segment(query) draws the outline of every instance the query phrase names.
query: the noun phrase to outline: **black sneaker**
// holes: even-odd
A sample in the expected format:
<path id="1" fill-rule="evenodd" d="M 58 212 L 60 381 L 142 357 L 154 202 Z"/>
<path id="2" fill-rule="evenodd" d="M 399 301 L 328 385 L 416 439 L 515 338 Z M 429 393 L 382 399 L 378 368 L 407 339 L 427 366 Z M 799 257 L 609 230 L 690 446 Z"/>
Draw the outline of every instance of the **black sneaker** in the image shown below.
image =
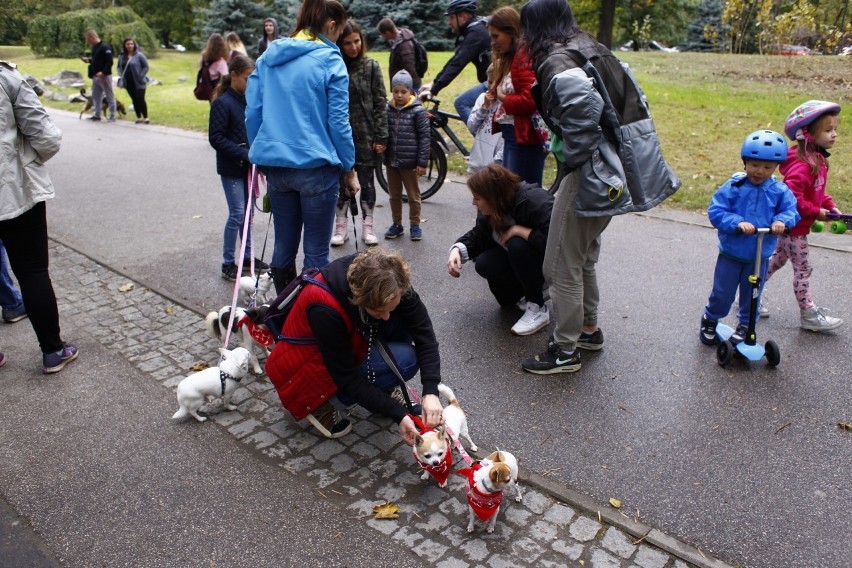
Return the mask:
<path id="1" fill-rule="evenodd" d="M 729 339 L 733 344 L 737 344 L 743 342 L 748 336 L 748 326 L 740 324 L 736 329 Z"/>
<path id="2" fill-rule="evenodd" d="M 222 264 L 222 278 L 231 281 L 236 281 L 237 277 L 237 268 L 235 264 Z"/>
<path id="3" fill-rule="evenodd" d="M 565 352 L 554 343 L 550 342 L 546 351 L 526 360 L 522 364 L 522 368 L 529 373 L 542 374 L 569 373 L 578 371 L 581 367 L 580 355 L 577 349 L 570 353 Z"/>
<path id="4" fill-rule="evenodd" d="M 709 318 L 706 315 L 702 317 L 699 337 L 702 343 L 710 346 L 718 344 L 718 337 L 716 331 L 717 321 Z"/>
<path id="5" fill-rule="evenodd" d="M 327 438 L 334 439 L 342 437 L 351 432 L 352 428 L 351 422 L 346 418 L 341 417 L 338 410 L 334 408 L 331 402 L 327 402 L 318 408 L 312 413 L 307 415 L 308 420 L 321 434 Z"/>
<path id="6" fill-rule="evenodd" d="M 255 258 L 255 271 L 258 272 L 264 271 L 268 271 L 270 269 L 270 265 L 257 258 Z M 247 258 L 243 261 L 243 274 L 250 274 L 251 268 L 251 260 Z"/>
<path id="7" fill-rule="evenodd" d="M 601 329 L 599 329 L 592 333 L 581 332 L 580 336 L 577 343 L 577 347 L 584 350 L 595 351 L 602 349 L 604 345 L 604 338 Z"/>

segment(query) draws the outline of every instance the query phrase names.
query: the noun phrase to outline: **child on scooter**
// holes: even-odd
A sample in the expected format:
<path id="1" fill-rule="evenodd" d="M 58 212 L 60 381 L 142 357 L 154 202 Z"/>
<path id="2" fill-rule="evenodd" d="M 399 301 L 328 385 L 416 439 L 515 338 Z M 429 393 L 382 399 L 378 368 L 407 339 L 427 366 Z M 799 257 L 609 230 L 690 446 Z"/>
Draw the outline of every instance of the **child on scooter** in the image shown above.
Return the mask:
<path id="1" fill-rule="evenodd" d="M 772 175 L 779 164 L 784 162 L 787 156 L 786 142 L 779 133 L 767 130 L 759 130 L 748 135 L 740 150 L 746 172 L 736 174 L 715 192 L 708 210 L 710 221 L 718 231 L 719 249 L 714 275 L 713 287 L 701 319 L 700 340 L 706 345 L 718 344 L 716 327 L 719 320 L 727 315 L 739 288 L 738 326 L 730 339 L 733 343 L 743 342 L 747 334 L 751 299 L 751 286 L 749 279 L 753 271 L 757 244 L 756 228 L 770 227 L 771 231 L 764 239 L 761 267 L 761 279 L 765 275 L 769 257 L 779 235 L 799 221 L 795 198 L 785 184 L 774 179 Z"/>
<path id="2" fill-rule="evenodd" d="M 780 237 L 769 264 L 767 280 L 790 259 L 793 269 L 793 288 L 800 311 L 800 327 L 807 330 L 822 331 L 835 329 L 843 323 L 842 319 L 828 315 L 826 309 L 815 306 L 810 290 L 810 277 L 813 269 L 810 263 L 807 236 L 815 220 L 825 221 L 829 213 L 841 214 L 831 196 L 825 192 L 828 168 L 828 149 L 832 148 L 836 140 L 840 106 L 831 102 L 812 100 L 804 103 L 791 112 L 785 122 L 785 134 L 797 143 L 790 147 L 786 159 L 780 170 L 784 177 L 784 182 L 795 195 L 801 220 L 787 234 Z M 766 317 L 769 313 L 767 306 L 763 303 L 760 308 L 761 316 Z"/>

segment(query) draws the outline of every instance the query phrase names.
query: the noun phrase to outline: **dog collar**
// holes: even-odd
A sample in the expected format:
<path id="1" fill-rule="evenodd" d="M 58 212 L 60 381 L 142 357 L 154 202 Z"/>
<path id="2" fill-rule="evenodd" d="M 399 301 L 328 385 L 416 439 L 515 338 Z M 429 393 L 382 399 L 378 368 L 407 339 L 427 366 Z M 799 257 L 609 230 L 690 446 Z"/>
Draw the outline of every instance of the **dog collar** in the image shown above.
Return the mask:
<path id="1" fill-rule="evenodd" d="M 439 484 L 443 486 L 447 479 L 452 469 L 453 458 L 452 457 L 452 447 L 448 444 L 447 451 L 441 463 L 435 466 L 422 462 L 417 455 L 416 451 L 413 451 L 415 459 L 422 469 L 428 472 Z"/>
<path id="2" fill-rule="evenodd" d="M 220 369 L 219 372 L 219 376 L 221 384 L 221 392 L 222 390 L 221 396 L 224 396 L 225 392 L 226 380 L 230 379 L 238 383 L 241 381 L 241 378 L 237 378 L 232 376 L 225 372 Z"/>
<path id="3" fill-rule="evenodd" d="M 268 347 L 274 343 L 274 338 L 272 334 L 265 325 L 260 325 L 251 320 L 248 316 L 245 316 L 237 322 L 236 327 L 238 331 L 244 324 L 248 328 L 250 336 L 259 344 Z"/>

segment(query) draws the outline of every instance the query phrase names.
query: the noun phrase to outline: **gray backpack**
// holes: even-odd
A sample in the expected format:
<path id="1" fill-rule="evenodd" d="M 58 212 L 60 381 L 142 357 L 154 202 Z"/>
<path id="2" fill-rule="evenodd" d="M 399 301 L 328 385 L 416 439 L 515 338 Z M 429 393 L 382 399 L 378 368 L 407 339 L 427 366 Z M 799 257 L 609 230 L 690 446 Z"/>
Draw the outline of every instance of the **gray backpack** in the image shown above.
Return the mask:
<path id="1" fill-rule="evenodd" d="M 588 217 L 616 215 L 631 212 L 646 211 L 656 206 L 679 189 L 682 182 L 663 158 L 656 129 L 650 115 L 646 98 L 627 65 L 620 62 L 628 79 L 625 83 L 629 103 L 635 107 L 631 113 L 637 118 L 627 123 L 622 123 L 600 76 L 597 70 L 580 51 L 568 49 L 564 52 L 571 57 L 594 83 L 595 88 L 604 102 L 604 109 L 599 123 L 609 144 L 603 143 L 595 155 L 600 163 L 591 163 L 579 172 L 590 179 L 581 181 L 582 189 L 577 195 L 575 215 Z M 608 170 L 609 174 L 601 175 Z"/>

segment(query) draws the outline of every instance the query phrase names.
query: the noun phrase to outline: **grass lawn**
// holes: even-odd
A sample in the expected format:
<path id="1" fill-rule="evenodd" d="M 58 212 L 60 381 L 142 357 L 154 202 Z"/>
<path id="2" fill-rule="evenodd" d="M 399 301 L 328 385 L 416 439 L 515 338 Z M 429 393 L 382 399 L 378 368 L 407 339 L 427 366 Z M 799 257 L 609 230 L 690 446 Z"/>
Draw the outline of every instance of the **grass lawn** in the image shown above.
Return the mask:
<path id="1" fill-rule="evenodd" d="M 683 188 L 666 202 L 671 205 L 698 210 L 705 209 L 714 190 L 733 173 L 742 169 L 739 151 L 744 135 L 764 127 L 782 132 L 787 113 L 807 99 L 833 100 L 846 108 L 852 101 L 852 60 L 848 57 L 796 57 L 685 53 L 625 52 L 616 54 L 630 65 L 648 97 L 666 157 L 683 181 Z M 150 60 L 150 75 L 164 84 L 148 88 L 149 113 L 153 123 L 200 131 L 206 131 L 209 104 L 194 99 L 192 92 L 197 69 L 198 54 L 161 50 L 157 58 Z M 842 210 L 852 212 L 852 139 L 843 127 L 843 116 L 852 110 L 847 108 L 841 116 L 841 131 L 832 154 L 828 188 Z M 23 73 L 30 73 L 40 79 L 63 69 L 75 69 L 85 73 L 87 67 L 81 61 L 37 58 L 25 47 L 0 47 L 0 59 L 15 61 Z M 473 66 L 468 66 L 459 78 L 439 94 L 443 109 L 454 112 L 451 100 L 476 82 Z M 449 58 L 450 53 L 430 53 L 430 70 L 424 81 L 429 82 Z M 450 123 L 469 147 L 472 138 L 459 122 Z M 81 110 L 80 104 L 46 101 L 47 105 L 68 110 Z M 457 154 L 449 160 L 455 171 L 464 172 L 464 160 Z M 375 52 L 370 55 L 386 68 L 388 52 Z M 117 90 L 117 97 L 129 104 L 129 98 L 123 90 Z M 545 182 L 553 175 L 553 164 L 548 162 Z"/>

